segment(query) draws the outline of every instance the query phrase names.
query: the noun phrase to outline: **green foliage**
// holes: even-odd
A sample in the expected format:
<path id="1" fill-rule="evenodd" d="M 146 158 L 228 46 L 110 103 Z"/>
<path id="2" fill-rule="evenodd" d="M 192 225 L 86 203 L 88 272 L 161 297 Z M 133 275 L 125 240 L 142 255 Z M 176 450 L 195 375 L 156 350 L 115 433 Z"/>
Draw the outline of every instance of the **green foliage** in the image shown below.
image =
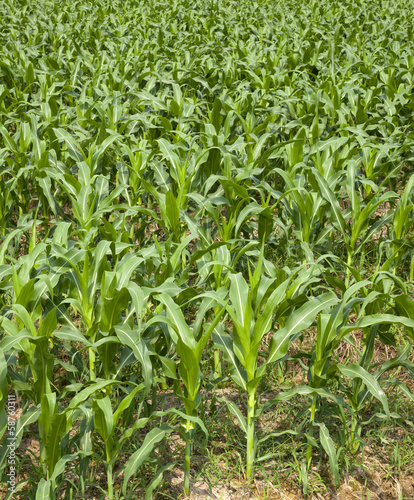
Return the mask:
<path id="1" fill-rule="evenodd" d="M 16 446 L 33 431 L 40 443 L 39 470 L 36 486 L 24 479 L 18 487 L 31 489 L 29 498 L 88 497 L 91 484 L 107 491 L 109 498 L 134 495 L 130 481 L 145 461 L 161 462 L 155 451 L 171 433 L 179 433 L 186 444 L 184 493 L 190 494 L 190 459 L 201 430 L 208 440 L 205 418 L 206 395 L 227 384 L 246 398 L 246 411 L 232 400 L 226 403 L 246 439 L 246 480 L 253 480 L 256 465 L 272 457 L 257 452 L 270 436 L 258 437 L 257 422 L 273 406 L 304 397 L 299 427 L 284 432 L 304 440 L 307 455 L 300 468 L 304 491 L 315 450 L 325 453 L 335 483 L 339 485 L 341 456 L 363 448 L 362 428 L 401 416 L 389 409 L 386 390 L 397 389 L 412 401 L 411 391 L 391 370 L 414 374 L 410 356 L 414 334 L 414 244 L 413 100 L 414 78 L 412 2 L 314 1 L 310 3 L 184 0 L 72 2 L 7 0 L 0 5 L 0 282 L 0 474 L 7 473 L 7 393 L 16 392 L 23 413 L 16 425 Z M 281 371 L 293 361 L 301 363 L 308 380 L 294 388 L 281 387 L 262 405 L 260 389 L 271 369 Z M 373 361 L 375 345 L 396 346 L 395 325 L 402 331 L 397 354 L 379 366 Z M 146 487 L 145 499 L 151 497 L 172 463 L 158 463 Z M 314 331 L 313 345 L 292 355 L 291 344 L 305 339 Z M 345 343 L 354 353 L 353 363 L 338 359 L 337 352 Z M 93 478 L 93 467 L 101 462 L 106 470 L 106 483 Z M 367 423 L 360 415 L 369 404 L 376 410 Z M 165 392 L 175 399 L 172 407 L 162 412 Z M 362 334 L 361 349 L 355 344 L 352 334 L 358 329 Z M 69 471 L 80 479 L 72 484 Z"/>

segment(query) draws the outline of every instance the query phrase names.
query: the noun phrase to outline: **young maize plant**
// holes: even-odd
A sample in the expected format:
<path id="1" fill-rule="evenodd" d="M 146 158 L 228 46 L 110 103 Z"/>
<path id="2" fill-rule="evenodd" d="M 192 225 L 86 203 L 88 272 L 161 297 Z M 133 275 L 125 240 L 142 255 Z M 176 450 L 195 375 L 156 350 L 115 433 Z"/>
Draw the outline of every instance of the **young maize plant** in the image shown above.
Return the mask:
<path id="1" fill-rule="evenodd" d="M 196 424 L 200 425 L 207 436 L 207 431 L 203 423 L 198 417 L 197 410 L 201 401 L 200 387 L 202 374 L 200 370 L 200 363 L 203 352 L 214 329 L 225 311 L 224 306 L 207 327 L 203 329 L 203 318 L 209 307 L 213 307 L 219 298 L 204 298 L 205 303 L 200 306 L 201 314 L 197 317 L 192 329 L 187 325 L 185 318 L 180 309 L 168 295 L 163 294 L 154 296 L 159 302 L 165 306 L 167 315 L 165 317 L 157 316 L 153 318 L 153 322 L 161 321 L 166 323 L 176 345 L 176 350 L 180 360 L 178 366 L 179 379 L 169 370 L 165 370 L 165 375 L 174 377 L 174 391 L 184 404 L 185 413 L 177 412 L 182 415 L 181 428 L 181 434 L 186 444 L 184 470 L 184 495 L 189 497 L 190 487 L 190 462 Z M 181 382 L 184 388 L 183 392 Z"/>
<path id="2" fill-rule="evenodd" d="M 248 285 L 240 273 L 231 276 L 230 296 L 231 304 L 226 308 L 233 323 L 232 335 L 225 334 L 222 328 L 216 328 L 214 332 L 216 345 L 221 349 L 228 364 L 232 379 L 247 395 L 247 421 L 234 404 L 228 403 L 229 409 L 235 414 L 247 440 L 246 477 L 249 482 L 253 479 L 257 442 L 255 430 L 256 411 L 259 403 L 257 394 L 259 383 L 266 373 L 267 366 L 279 361 L 285 356 L 290 344 L 305 328 L 309 327 L 319 312 L 337 302 L 337 298 L 331 291 L 306 302 L 298 308 L 294 308 L 296 283 L 291 283 L 293 276 L 288 277 L 285 271 L 280 270 L 273 279 L 262 275 L 263 251 L 258 265 Z M 267 359 L 258 365 L 263 337 L 272 329 L 273 317 L 276 310 L 281 319 L 289 315 L 284 327 L 279 329 L 272 335 Z"/>
<path id="3" fill-rule="evenodd" d="M 405 426 L 407 419 L 390 394 L 395 391 L 407 407 L 414 401 L 408 378 L 413 376 L 414 309 L 413 302 L 414 270 L 413 232 L 414 208 L 413 134 L 414 40 L 412 25 L 413 2 L 336 0 L 268 2 L 190 0 L 34 1 L 3 0 L 0 9 L 0 497 L 10 500 L 15 494 L 37 499 L 96 497 L 98 490 L 109 499 L 174 497 L 178 494 L 169 480 L 181 463 L 184 468 L 184 494 L 189 496 L 191 476 L 200 472 L 199 455 L 208 445 L 215 454 L 217 428 L 231 449 L 236 445 L 220 420 L 223 407 L 234 415 L 246 440 L 246 482 L 254 484 L 256 466 L 274 457 L 282 435 L 289 434 L 291 459 L 305 495 L 311 496 L 312 476 L 324 481 L 324 464 L 329 465 L 336 488 L 380 422 Z M 291 411 L 294 404 L 296 419 L 283 430 L 275 418 L 268 433 L 261 424 L 271 411 Z M 15 433 L 15 481 L 8 484 L 11 434 Z M 186 446 L 182 458 L 177 443 L 179 434 Z M 19 409 L 8 415 L 9 397 Z M 293 374 L 299 369 L 306 376 L 301 383 Z M 218 415 L 211 430 L 210 411 Z M 29 436 L 37 445 L 26 451 Z"/>

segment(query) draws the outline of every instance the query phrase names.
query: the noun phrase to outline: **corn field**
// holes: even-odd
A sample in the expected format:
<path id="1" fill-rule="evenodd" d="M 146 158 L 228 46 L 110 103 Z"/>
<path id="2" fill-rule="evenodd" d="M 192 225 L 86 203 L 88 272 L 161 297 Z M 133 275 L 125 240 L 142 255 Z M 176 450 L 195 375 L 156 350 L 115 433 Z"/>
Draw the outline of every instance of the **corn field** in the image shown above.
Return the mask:
<path id="1" fill-rule="evenodd" d="M 195 460 L 212 446 L 210 419 L 228 419 L 242 440 L 243 482 L 252 489 L 260 467 L 278 457 L 268 448 L 291 438 L 299 450 L 300 490 L 309 497 L 307 478 L 316 465 L 323 468 L 334 490 L 343 482 L 345 463 L 364 450 L 366 433 L 385 422 L 407 426 L 405 419 L 390 403 L 390 394 L 397 394 L 413 406 L 414 278 L 414 45 L 412 0 L 276 2 L 236 0 L 73 0 L 4 0 L 0 6 L 0 465 L 2 499 L 99 499 L 172 498 L 162 494 L 174 467 L 183 471 L 180 498 L 191 495 Z M 264 433 L 261 423 L 272 410 L 301 407 L 288 426 Z M 393 355 L 380 363 L 374 359 L 375 348 L 392 348 Z M 287 374 L 294 367 L 301 372 L 301 382 L 288 384 Z M 173 441 L 182 445 L 165 461 L 166 446 Z M 35 452 L 25 452 L 30 438 L 39 445 Z M 7 411 L 11 395 L 16 398 L 16 413 Z M 17 451 L 11 467 L 10 442 Z"/>

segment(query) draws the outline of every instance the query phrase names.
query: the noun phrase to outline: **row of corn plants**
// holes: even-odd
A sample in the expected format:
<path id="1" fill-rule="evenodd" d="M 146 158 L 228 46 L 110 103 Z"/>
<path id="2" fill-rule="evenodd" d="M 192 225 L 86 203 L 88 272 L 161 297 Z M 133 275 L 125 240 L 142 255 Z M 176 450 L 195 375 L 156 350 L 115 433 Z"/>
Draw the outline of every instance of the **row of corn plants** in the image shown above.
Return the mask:
<path id="1" fill-rule="evenodd" d="M 6 401 L 15 393 L 20 411 L 13 433 L 18 474 L 13 488 L 4 487 L 5 498 L 91 498 L 98 487 L 102 498 L 137 498 L 132 482 L 147 462 L 156 463 L 141 495 L 150 500 L 172 467 L 184 467 L 183 495 L 190 495 L 191 461 L 195 449 L 210 441 L 205 417 L 212 400 L 226 406 L 245 438 L 245 481 L 252 484 L 256 466 L 275 457 L 261 454 L 267 440 L 293 435 L 305 448 L 304 475 L 322 455 L 338 488 L 345 454 L 355 454 L 364 448 L 364 429 L 384 420 L 401 421 L 401 416 L 390 409 L 386 393 L 395 388 L 412 402 L 414 397 L 398 374 L 414 375 L 411 346 L 414 339 L 413 151 L 414 77 L 412 2 L 313 1 L 308 4 L 220 0 L 91 1 L 7 0 L 0 5 L 0 472 L 8 485 L 11 429 Z M 280 403 L 300 399 L 304 409 L 293 427 L 263 436 L 258 430 L 258 421 Z M 290 388 L 275 385 L 267 396 L 262 390 L 267 374 L 300 363 L 305 382 Z M 156 451 L 178 435 L 184 443 L 183 454 L 165 462 Z M 35 468 L 27 475 L 25 445 L 30 435 L 40 444 Z M 397 354 L 381 364 L 373 362 L 376 346 L 395 346 Z M 240 396 L 240 404 L 218 395 L 224 386 Z M 337 352 L 345 346 L 353 352 L 353 363 L 340 360 Z M 371 419 L 364 421 L 367 408 L 373 409 Z"/>

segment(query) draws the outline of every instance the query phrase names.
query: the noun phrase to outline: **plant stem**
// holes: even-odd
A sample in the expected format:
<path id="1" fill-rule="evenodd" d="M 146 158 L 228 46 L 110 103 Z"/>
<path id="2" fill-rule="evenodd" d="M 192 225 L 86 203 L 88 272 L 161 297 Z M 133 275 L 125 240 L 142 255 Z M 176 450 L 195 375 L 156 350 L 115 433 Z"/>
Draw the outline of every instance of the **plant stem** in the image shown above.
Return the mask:
<path id="1" fill-rule="evenodd" d="M 222 369 L 220 359 L 220 353 L 218 349 L 216 348 L 214 348 L 214 378 L 218 378 L 222 376 Z"/>
<path id="2" fill-rule="evenodd" d="M 161 375 L 160 377 L 161 383 L 161 387 L 163 390 L 167 390 L 168 388 L 167 381 L 166 377 L 165 377 Z"/>
<path id="3" fill-rule="evenodd" d="M 413 281 L 414 277 L 414 254 L 411 261 L 410 272 L 410 281 Z"/>
<path id="4" fill-rule="evenodd" d="M 189 496 L 190 482 L 190 468 L 191 446 L 191 442 L 189 439 L 186 444 L 185 453 L 184 475 L 184 496 L 187 497 Z"/>
<path id="5" fill-rule="evenodd" d="M 310 411 L 311 411 L 311 425 L 309 433 L 310 436 L 313 437 L 313 425 L 315 416 L 317 397 L 315 393 L 313 396 L 312 403 Z M 312 445 L 308 444 L 307 448 L 306 457 L 306 464 L 309 469 L 310 465 L 312 457 Z"/>
<path id="6" fill-rule="evenodd" d="M 314 422 L 316 407 L 317 395 L 315 394 L 314 393 L 313 397 L 311 409 L 311 419 L 312 423 Z"/>
<path id="7" fill-rule="evenodd" d="M 152 412 L 156 411 L 157 397 L 157 382 L 154 381 L 152 385 L 151 400 L 151 410 Z M 155 379 L 156 372 L 155 374 L 155 370 L 153 370 L 153 373 Z"/>
<path id="8" fill-rule="evenodd" d="M 346 289 L 347 289 L 349 285 L 350 273 L 350 269 L 351 268 L 347 267 L 346 274 L 345 285 Z M 347 263 L 349 267 L 350 266 L 352 261 L 352 255 L 348 253 Z"/>
<path id="9" fill-rule="evenodd" d="M 247 427 L 247 450 L 246 473 L 248 483 L 253 479 L 254 471 L 255 451 L 254 446 L 255 428 L 254 424 L 255 406 L 255 393 L 250 393 L 248 397 L 248 404 Z"/>
<path id="10" fill-rule="evenodd" d="M 352 452 L 355 453 L 357 452 L 360 446 L 360 442 L 355 438 L 360 435 L 359 434 L 358 429 L 358 421 L 356 417 L 352 415 L 351 428 L 351 442 Z"/>
<path id="11" fill-rule="evenodd" d="M 113 500 L 113 485 L 112 468 L 112 464 L 108 464 L 107 468 L 107 472 L 108 492 L 108 500 Z"/>
<path id="12" fill-rule="evenodd" d="M 91 349 L 89 347 L 89 358 L 90 376 L 90 380 L 92 381 L 96 379 L 96 376 L 94 368 L 95 358 L 95 352 Z"/>
<path id="13" fill-rule="evenodd" d="M 88 350 L 89 358 L 90 380 L 92 381 L 96 379 L 95 368 L 95 361 L 96 357 L 95 352 L 93 349 L 89 348 Z M 91 315 L 88 316 L 84 315 L 86 316 L 84 322 L 85 322 L 86 330 L 89 333 L 93 325 L 93 321 Z M 96 335 L 96 331 L 90 338 L 91 343 L 95 342 Z M 83 293 L 88 294 L 87 289 Z M 85 309 L 91 308 L 87 306 L 86 305 Z"/>
<path id="14" fill-rule="evenodd" d="M 220 353 L 218 349 L 214 346 L 213 348 L 214 350 L 214 379 L 219 378 L 222 376 L 222 367 L 220 359 Z M 212 322 L 213 321 L 215 316 L 219 314 L 220 308 L 218 307 L 214 307 L 213 310 L 213 314 L 211 318 Z M 217 287 L 217 282 L 216 285 Z"/>

